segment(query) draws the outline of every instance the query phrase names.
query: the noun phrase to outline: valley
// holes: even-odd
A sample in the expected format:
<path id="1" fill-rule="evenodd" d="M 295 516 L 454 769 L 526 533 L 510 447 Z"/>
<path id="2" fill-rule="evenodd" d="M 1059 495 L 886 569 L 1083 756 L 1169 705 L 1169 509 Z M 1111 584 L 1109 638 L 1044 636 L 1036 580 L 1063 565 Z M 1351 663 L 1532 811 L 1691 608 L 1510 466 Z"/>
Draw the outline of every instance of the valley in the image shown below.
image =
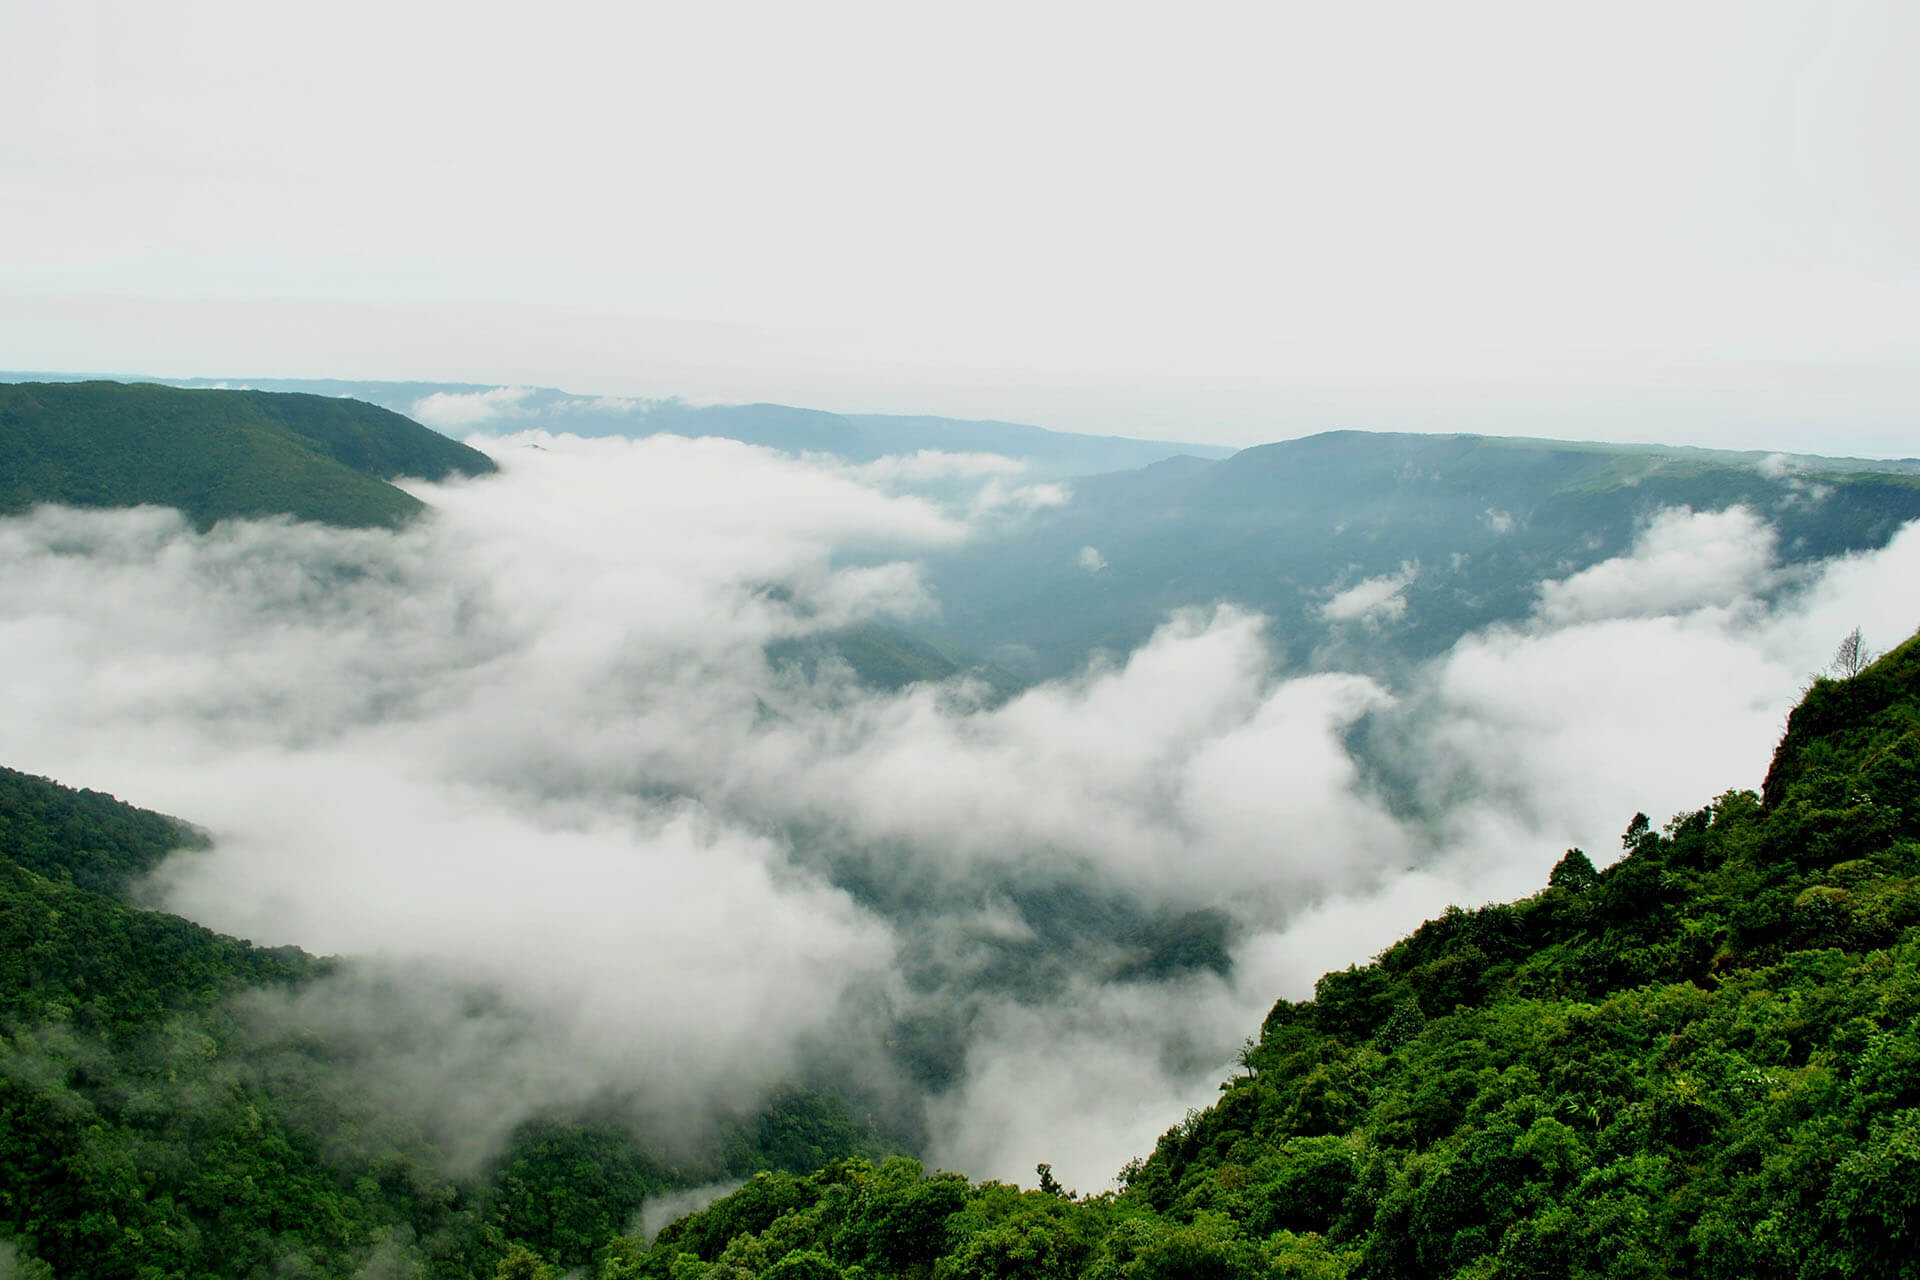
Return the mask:
<path id="1" fill-rule="evenodd" d="M 458 444 L 378 408 L 299 393 L 31 383 L 0 389 L 11 515 L 0 522 L 6 773 L 0 780 L 7 964 L 4 1229 L 22 1274 L 517 1274 L 585 1267 L 605 1276 L 914 1274 L 1607 1274 L 1624 1259 L 1688 1256 L 1693 1274 L 1772 1274 L 1790 1254 L 1844 1274 L 1888 1274 L 1908 1225 L 1883 1191 L 1908 1157 L 1895 1064 L 1909 1038 L 1912 643 L 1857 676 L 1812 675 L 1851 626 L 1881 644 L 1905 635 L 1920 493 L 1909 463 L 1352 432 L 1067 476 L 1033 460 L 1099 447 L 1031 441 L 1025 456 L 909 450 L 919 425 L 834 452 L 710 434 L 573 435 L 537 414 Z M 665 1230 L 652 1207 L 718 1204 Z M 1755 1253 L 1769 1213 L 1790 1233 Z"/>

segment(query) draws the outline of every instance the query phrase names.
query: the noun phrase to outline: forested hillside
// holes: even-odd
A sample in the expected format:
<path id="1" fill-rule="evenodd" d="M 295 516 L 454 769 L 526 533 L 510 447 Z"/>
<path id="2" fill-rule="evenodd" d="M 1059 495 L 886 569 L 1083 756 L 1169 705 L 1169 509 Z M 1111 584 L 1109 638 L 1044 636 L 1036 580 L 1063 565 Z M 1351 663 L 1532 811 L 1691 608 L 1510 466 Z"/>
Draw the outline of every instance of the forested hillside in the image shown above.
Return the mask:
<path id="1" fill-rule="evenodd" d="M 179 508 L 203 529 L 225 517 L 286 515 L 344 526 L 396 526 L 422 510 L 420 502 L 386 481 L 404 476 L 435 480 L 495 470 L 487 456 L 375 405 L 330 397 L 250 391 L 184 390 L 149 384 L 91 382 L 0 384 L 0 513 L 20 512 L 40 503 L 109 507 L 154 504 Z"/>
<path id="2" fill-rule="evenodd" d="M 1569 850 L 1539 894 L 1520 902 L 1448 912 L 1366 965 L 1325 975 L 1310 1002 L 1277 1004 L 1213 1107 L 1189 1116 L 1123 1174 L 1124 1190 L 1076 1200 L 1045 1175 L 1039 1192 L 924 1173 L 912 1161 L 838 1163 L 804 1178 L 770 1175 L 646 1241 L 615 1240 L 603 1277 L 1110 1277 L 1909 1277 L 1920 1273 L 1920 677 L 1920 637 L 1851 679 L 1818 679 L 1793 715 L 1762 793 L 1730 792 L 1659 827 L 1636 814 L 1611 867 Z"/>
<path id="3" fill-rule="evenodd" d="M 834 1100 L 796 1088 L 781 1093 L 762 1114 L 716 1137 L 699 1157 L 669 1165 L 635 1136 L 614 1109 L 537 1117 L 518 1127 L 506 1148 L 475 1175 L 452 1176 L 435 1145 L 398 1118 L 353 1105 L 355 1060 L 342 1045 L 263 1039 L 236 997 L 293 989 L 334 967 L 292 948 L 261 948 L 128 903 L 119 895 L 175 848 L 203 839 L 178 821 L 10 770 L 0 770 L 0 1261 L 61 1277 L 352 1276 L 375 1264 L 391 1275 L 488 1276 L 515 1245 L 576 1266 L 590 1262 L 610 1236 L 627 1229 L 646 1196 L 682 1186 L 878 1151 L 877 1140 Z"/>

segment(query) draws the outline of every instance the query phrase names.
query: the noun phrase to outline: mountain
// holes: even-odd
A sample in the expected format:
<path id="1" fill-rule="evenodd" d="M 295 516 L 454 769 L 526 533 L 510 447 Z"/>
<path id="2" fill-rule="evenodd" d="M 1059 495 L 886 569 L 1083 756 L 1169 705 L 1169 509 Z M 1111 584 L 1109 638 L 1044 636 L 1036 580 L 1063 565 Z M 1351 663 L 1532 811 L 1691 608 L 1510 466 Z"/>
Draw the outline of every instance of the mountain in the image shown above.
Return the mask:
<path id="1" fill-rule="evenodd" d="M 1429 436 L 1340 431 L 1246 449 L 1222 461 L 1172 457 L 1145 468 L 1073 481 L 1071 502 L 930 560 L 928 582 L 943 611 L 926 633 L 1033 678 L 1070 673 L 1097 649 L 1126 652 L 1146 638 L 1171 609 L 1229 599 L 1268 615 L 1275 639 L 1299 663 L 1320 652 L 1378 670 L 1436 655 L 1471 630 L 1528 615 L 1542 579 L 1561 578 L 1626 551 L 1651 517 L 1666 507 L 1719 511 L 1743 504 L 1777 528 L 1781 561 L 1793 564 L 1883 545 L 1903 523 L 1920 515 L 1920 463 L 1863 461 L 1473 436 Z M 1378 586 L 1380 608 L 1359 612 L 1328 608 L 1340 593 L 1368 581 Z"/>
<path id="2" fill-rule="evenodd" d="M 0 513 L 20 512 L 43 502 L 96 508 L 153 504 L 179 508 L 203 529 L 226 517 L 281 515 L 345 526 L 396 527 L 423 509 L 421 502 L 387 482 L 403 475 L 433 480 L 490 473 L 495 465 L 485 455 L 377 406 L 331 397 L 251 391 L 184 390 L 150 384 L 89 382 L 0 384 Z"/>
<path id="3" fill-rule="evenodd" d="M 1657 829 L 1641 814 L 1626 827 L 1623 857 L 1603 869 L 1571 849 L 1533 898 L 1439 917 L 1368 964 L 1323 976 L 1310 1002 L 1276 1004 L 1213 1107 L 1191 1113 L 1123 1173 L 1124 1191 L 1077 1199 L 1042 1174 L 1037 1192 L 924 1172 L 911 1160 L 838 1162 L 806 1177 L 764 1176 L 647 1241 L 625 1237 L 610 1244 L 600 1277 L 1085 1277 L 1089 1278 L 1310 1276 L 1405 1280 L 1451 1277 L 1914 1277 L 1920 1228 L 1920 686 L 1920 636 L 1853 678 L 1816 680 L 1792 716 L 1761 793 L 1731 791 Z"/>
<path id="4" fill-rule="evenodd" d="M 1214 459 L 1231 455 L 1232 448 L 1053 431 L 1025 424 L 906 415 L 846 414 L 776 404 L 694 405 L 679 400 L 583 396 L 549 388 L 463 383 L 281 379 L 248 379 L 244 385 L 261 390 L 346 397 L 379 405 L 461 436 L 475 430 L 510 432 L 536 428 L 575 435 L 642 437 L 659 433 L 723 437 L 792 453 L 818 453 L 855 463 L 924 450 L 958 453 L 994 453 L 1024 462 L 1028 478 L 1043 480 L 1137 468 L 1183 452 Z M 227 387 L 227 381 L 184 379 L 172 385 L 200 388 Z M 0 381 L 41 375 L 0 373 Z"/>

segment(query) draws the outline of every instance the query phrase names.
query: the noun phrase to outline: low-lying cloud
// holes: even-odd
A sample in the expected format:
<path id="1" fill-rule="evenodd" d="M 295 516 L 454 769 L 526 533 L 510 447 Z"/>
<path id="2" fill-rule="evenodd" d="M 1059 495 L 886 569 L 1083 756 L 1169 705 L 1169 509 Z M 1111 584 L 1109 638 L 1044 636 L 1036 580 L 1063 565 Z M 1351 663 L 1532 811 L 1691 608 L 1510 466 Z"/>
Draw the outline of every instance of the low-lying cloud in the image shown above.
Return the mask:
<path id="1" fill-rule="evenodd" d="M 915 1097 L 933 1159 L 978 1176 L 1027 1177 L 1040 1159 L 1081 1190 L 1095 1189 L 1213 1087 L 1274 997 L 1305 995 L 1320 972 L 1364 958 L 1443 906 L 1532 893 L 1568 844 L 1604 857 L 1635 809 L 1659 817 L 1754 784 L 1797 688 L 1854 624 L 1883 646 L 1913 630 L 1907 585 L 1920 578 L 1920 531 L 1792 579 L 1778 571 L 1772 531 L 1750 511 L 1661 513 L 1624 556 L 1541 586 L 1531 619 L 1471 636 L 1413 675 L 1281 669 L 1260 617 L 1228 604 L 1177 612 L 1135 653 L 1004 698 L 963 679 L 888 693 L 767 660 L 768 645 L 935 610 L 916 560 L 1022 513 L 1018 469 L 966 457 L 921 457 L 863 468 L 789 458 L 725 440 L 585 440 L 536 434 L 475 440 L 503 464 L 498 477 L 418 489 L 435 514 L 399 534 L 232 521 L 202 535 L 171 512 L 45 510 L 0 522 L 0 751 L 7 763 L 188 817 L 212 832 L 213 848 L 170 860 L 153 887 L 170 907 L 225 931 L 357 958 L 338 978 L 255 1014 L 323 1029 L 361 1047 L 379 1104 L 405 1110 L 469 1164 L 536 1109 L 614 1099 L 662 1141 L 698 1142 L 701 1122 L 745 1113 L 777 1083 L 828 1065 L 882 1097 Z M 1404 609 L 1413 565 L 1332 597 L 1329 619 L 1367 622 Z M 1158 970 L 1139 962 L 1168 920 L 1218 939 L 1222 963 Z M 905 1061 L 901 1027 L 948 1026 L 932 1064 Z M 493 992 L 484 1017 L 460 993 Z"/>
<path id="2" fill-rule="evenodd" d="M 415 400 L 409 410 L 409 416 L 445 433 L 465 433 L 506 419 L 530 418 L 533 413 L 522 403 L 534 394 L 533 388 L 504 386 L 471 392 L 436 392 Z"/>
<path id="3" fill-rule="evenodd" d="M 1371 799 L 1356 791 L 1357 773 L 1339 736 L 1359 716 L 1390 699 L 1367 677 L 1330 673 L 1277 680 L 1260 617 L 1230 606 L 1180 612 L 1123 662 L 1036 687 L 998 707 L 971 706 L 949 690 L 923 685 L 895 698 L 865 700 L 834 715 L 796 720 L 757 733 L 742 762 L 760 802 L 793 805 L 794 815 L 833 826 L 853 842 L 937 850 L 940 871 L 964 879 L 1041 858 L 1084 869 L 1158 902 L 1200 906 L 1247 893 L 1294 893 L 1329 880 L 1345 882 L 1400 851 L 1399 831 Z M 1342 858 L 1267 860 L 1280 829 L 1311 839 L 1339 833 Z"/>
<path id="4" fill-rule="evenodd" d="M 1375 628 L 1403 617 L 1408 607 L 1404 592 L 1419 575 L 1419 565 L 1408 561 L 1396 572 L 1368 578 L 1336 592 L 1321 606 L 1320 616 L 1328 622 L 1359 622 Z"/>
<path id="5" fill-rule="evenodd" d="M 1768 574 L 1775 562 L 1777 535 L 1761 516 L 1744 506 L 1735 506 L 1721 512 L 1695 512 L 1683 507 L 1663 510 L 1641 531 L 1628 555 L 1605 561 L 1564 579 L 1541 584 L 1539 614 L 1547 621 L 1560 624 L 1616 618 L 1643 618 L 1685 614 L 1707 606 L 1732 607 L 1768 588 Z"/>

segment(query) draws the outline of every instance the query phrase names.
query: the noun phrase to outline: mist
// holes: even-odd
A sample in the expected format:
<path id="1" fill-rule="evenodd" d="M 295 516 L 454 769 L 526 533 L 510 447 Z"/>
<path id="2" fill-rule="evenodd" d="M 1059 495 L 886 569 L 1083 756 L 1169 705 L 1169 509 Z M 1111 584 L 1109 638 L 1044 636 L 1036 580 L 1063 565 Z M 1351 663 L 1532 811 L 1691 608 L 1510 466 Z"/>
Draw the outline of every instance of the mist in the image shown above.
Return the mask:
<path id="1" fill-rule="evenodd" d="M 496 478 L 411 488 L 434 512 L 396 534 L 241 520 L 199 533 L 173 512 L 45 509 L 0 523 L 0 750 L 8 764 L 184 817 L 210 833 L 210 848 L 174 856 L 144 889 L 152 901 L 227 933 L 349 958 L 337 975 L 246 1010 L 265 1036 L 296 1026 L 353 1045 L 368 1099 L 420 1124 L 457 1168 L 483 1161 L 519 1120 L 555 1106 L 613 1105 L 668 1148 L 688 1149 L 795 1078 L 850 1088 L 923 1141 L 929 1162 L 977 1176 L 1030 1180 L 1039 1160 L 1080 1191 L 1096 1190 L 1217 1085 L 1275 997 L 1305 997 L 1321 972 L 1363 960 L 1441 909 L 1534 893 L 1568 846 L 1607 862 L 1636 810 L 1662 820 L 1732 787 L 1757 787 L 1788 708 L 1848 629 L 1885 648 L 1913 631 L 1920 526 L 1875 553 L 1783 571 L 1772 529 L 1749 511 L 1656 513 L 1628 554 L 1539 587 L 1530 619 L 1471 635 L 1413 674 L 1283 668 L 1263 618 L 1228 602 L 1172 614 L 1138 650 L 1004 698 L 966 678 L 877 692 L 830 663 L 812 672 L 768 659 L 768 646 L 861 622 L 938 616 L 917 560 L 1072 497 L 980 455 L 919 455 L 855 467 L 709 439 L 584 440 L 531 432 L 471 439 L 502 464 Z M 1361 623 L 1407 605 L 1414 566 L 1331 595 L 1328 618 Z M 1207 941 L 1217 959 L 1156 968 L 1140 958 L 1175 928 Z"/>

